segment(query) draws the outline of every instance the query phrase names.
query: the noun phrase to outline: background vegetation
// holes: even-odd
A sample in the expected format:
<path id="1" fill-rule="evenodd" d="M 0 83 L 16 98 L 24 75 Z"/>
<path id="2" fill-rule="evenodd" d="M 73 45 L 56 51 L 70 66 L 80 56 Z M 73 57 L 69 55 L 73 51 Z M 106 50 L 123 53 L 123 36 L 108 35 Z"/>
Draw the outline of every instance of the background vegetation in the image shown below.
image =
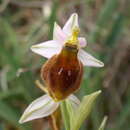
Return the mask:
<path id="1" fill-rule="evenodd" d="M 124 0 L 58 0 L 45 0 L 41 1 L 37 0 L 0 0 L 0 130 L 45 130 L 49 129 L 48 118 L 40 119 L 23 125 L 19 125 L 18 121 L 23 111 L 30 102 L 43 94 L 35 85 L 35 80 L 40 78 L 39 74 L 40 68 L 46 60 L 42 57 L 35 54 L 30 51 L 30 46 L 36 43 L 47 40 L 52 38 L 53 23 L 57 20 L 60 25 L 64 25 L 71 13 L 76 12 L 79 14 L 81 30 L 81 35 L 86 37 L 88 44 L 86 50 L 90 52 L 105 63 L 105 67 L 101 69 L 85 67 L 84 70 L 85 71 L 82 85 L 80 90 L 77 94 L 80 98 L 85 95 L 100 89 L 102 90 L 102 94 L 96 103 L 94 108 L 88 120 L 84 122 L 82 130 L 97 130 L 98 127 L 104 115 L 108 115 L 107 130 L 130 130 L 130 54 L 130 1 Z"/>

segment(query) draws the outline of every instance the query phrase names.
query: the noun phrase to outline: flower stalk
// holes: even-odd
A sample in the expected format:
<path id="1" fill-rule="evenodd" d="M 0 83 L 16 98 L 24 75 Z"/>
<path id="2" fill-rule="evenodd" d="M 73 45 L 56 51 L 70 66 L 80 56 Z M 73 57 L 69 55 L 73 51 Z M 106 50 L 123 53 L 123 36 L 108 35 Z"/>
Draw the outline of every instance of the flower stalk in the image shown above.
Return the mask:
<path id="1" fill-rule="evenodd" d="M 69 115 L 66 104 L 66 101 L 62 101 L 61 105 L 60 106 L 62 114 L 64 125 L 66 130 L 70 130 L 70 122 Z"/>

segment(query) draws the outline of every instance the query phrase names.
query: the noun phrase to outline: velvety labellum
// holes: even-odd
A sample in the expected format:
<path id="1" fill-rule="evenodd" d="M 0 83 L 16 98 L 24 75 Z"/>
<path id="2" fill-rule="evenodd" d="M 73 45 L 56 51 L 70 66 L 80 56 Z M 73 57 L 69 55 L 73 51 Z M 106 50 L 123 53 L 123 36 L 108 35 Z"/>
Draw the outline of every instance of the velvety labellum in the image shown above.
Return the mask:
<path id="1" fill-rule="evenodd" d="M 60 54 L 56 55 L 55 55 L 51 58 L 43 65 L 41 73 L 41 76 L 45 83 L 45 85 L 46 85 L 50 95 L 55 101 L 63 100 L 64 99 L 68 96 L 74 92 L 78 89 L 79 89 L 83 73 L 83 67 L 82 63 L 78 60 L 77 55 L 78 51 L 77 48 L 74 47 L 64 46 Z"/>

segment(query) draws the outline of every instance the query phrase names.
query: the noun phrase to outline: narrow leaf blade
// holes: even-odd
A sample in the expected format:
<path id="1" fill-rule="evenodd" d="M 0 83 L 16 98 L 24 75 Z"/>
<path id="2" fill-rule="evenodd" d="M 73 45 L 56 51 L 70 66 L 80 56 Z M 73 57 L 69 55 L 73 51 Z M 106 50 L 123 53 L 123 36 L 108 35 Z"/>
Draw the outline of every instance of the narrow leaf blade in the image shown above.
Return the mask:
<path id="1" fill-rule="evenodd" d="M 106 117 L 108 116 L 105 116 L 98 130 L 104 130 L 105 128 L 106 123 L 108 118 Z"/>
<path id="2" fill-rule="evenodd" d="M 91 111 L 95 101 L 98 96 L 101 92 L 102 91 L 98 91 L 96 92 L 95 92 L 91 94 L 84 97 L 79 107 L 75 112 L 75 115 L 73 116 L 74 120 L 73 125 L 70 126 L 72 126 L 71 130 L 79 130 L 79 129 L 81 126 L 84 120 L 87 118 Z"/>

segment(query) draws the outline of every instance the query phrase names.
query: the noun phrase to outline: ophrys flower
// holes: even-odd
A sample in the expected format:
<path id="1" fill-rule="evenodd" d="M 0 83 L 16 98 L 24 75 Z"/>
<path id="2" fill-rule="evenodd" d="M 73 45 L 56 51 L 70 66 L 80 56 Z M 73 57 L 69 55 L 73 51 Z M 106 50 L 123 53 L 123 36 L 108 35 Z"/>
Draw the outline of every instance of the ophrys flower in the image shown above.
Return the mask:
<path id="1" fill-rule="evenodd" d="M 78 37 L 79 32 L 78 15 L 75 13 L 71 15 L 71 16 L 62 29 L 59 25 L 55 23 L 53 36 L 53 40 L 52 40 L 35 45 L 31 47 L 32 51 L 45 57 L 49 60 L 44 64 L 42 68 L 41 75 L 42 79 L 45 81 L 45 85 L 47 88 L 48 94 L 45 95 L 37 99 L 29 105 L 30 106 L 26 109 L 19 122 L 21 123 L 35 119 L 48 116 L 49 115 L 53 113 L 58 107 L 62 100 L 69 100 L 73 106 L 74 107 L 76 107 L 79 103 L 79 101 L 75 96 L 71 95 L 74 92 L 80 87 L 80 85 L 83 73 L 83 65 L 86 66 L 103 67 L 104 65 L 102 62 L 96 59 L 92 56 L 83 50 L 82 48 L 86 46 L 87 43 L 84 37 Z"/>
<path id="2" fill-rule="evenodd" d="M 71 15 L 71 16 L 62 29 L 59 25 L 55 23 L 54 28 L 53 36 L 53 40 L 47 41 L 31 47 L 32 51 L 45 57 L 49 59 L 43 66 L 42 68 L 41 75 L 42 79 L 44 80 L 50 95 L 53 99 L 57 101 L 65 99 L 68 96 L 76 91 L 80 86 L 81 81 L 83 73 L 83 65 L 86 66 L 103 67 L 104 65 L 102 62 L 96 59 L 92 56 L 83 50 L 82 48 L 86 46 L 87 43 L 84 37 L 78 37 L 78 35 L 80 31 L 78 21 L 78 15 L 75 13 Z"/>

